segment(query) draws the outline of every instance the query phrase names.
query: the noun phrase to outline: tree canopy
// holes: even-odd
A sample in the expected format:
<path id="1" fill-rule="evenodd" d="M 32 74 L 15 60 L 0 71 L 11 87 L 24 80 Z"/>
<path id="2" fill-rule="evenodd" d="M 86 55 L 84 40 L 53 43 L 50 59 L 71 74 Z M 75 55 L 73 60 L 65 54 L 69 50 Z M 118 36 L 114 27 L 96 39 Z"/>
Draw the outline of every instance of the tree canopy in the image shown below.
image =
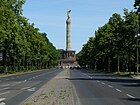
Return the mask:
<path id="1" fill-rule="evenodd" d="M 77 59 L 79 63 L 82 67 L 86 67 L 95 69 L 107 71 L 108 72 L 125 71 L 129 70 L 131 73 L 131 70 L 135 71 L 136 69 L 136 36 L 135 38 L 136 33 L 136 29 L 138 21 L 138 15 L 133 12 L 134 11 L 128 12 L 128 10 L 126 9 L 124 9 L 124 16 L 119 15 L 121 14 L 115 13 L 110 17 L 108 22 L 104 25 L 103 26 L 98 28 L 98 29 L 95 33 L 94 37 L 90 37 L 86 44 L 84 44 L 82 49 L 77 55 Z"/>
<path id="2" fill-rule="evenodd" d="M 0 14 L 1 12 L 0 19 L 0 53 L 2 53 L 2 60 L 0 61 L 1 65 L 1 69 L 0 72 L 4 72 L 4 70 L 2 67 L 8 67 L 8 70 L 11 71 L 23 70 L 32 69 L 39 69 L 44 68 L 58 64 L 57 63 L 58 58 L 59 60 L 59 54 L 55 47 L 53 45 L 49 40 L 46 33 L 40 33 L 38 28 L 35 28 L 34 24 L 33 23 L 29 23 L 27 18 L 22 15 L 22 7 L 25 2 L 25 0 L 0 0 Z"/>

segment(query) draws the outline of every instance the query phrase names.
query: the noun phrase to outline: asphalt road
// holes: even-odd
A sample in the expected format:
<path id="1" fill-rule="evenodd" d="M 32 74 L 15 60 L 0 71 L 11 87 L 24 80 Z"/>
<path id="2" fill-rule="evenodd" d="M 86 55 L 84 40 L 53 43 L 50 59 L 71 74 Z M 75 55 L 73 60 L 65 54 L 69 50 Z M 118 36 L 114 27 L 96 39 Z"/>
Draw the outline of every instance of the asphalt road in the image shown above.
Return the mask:
<path id="1" fill-rule="evenodd" d="M 77 96 L 79 100 L 79 105 L 140 105 L 140 80 L 133 79 L 128 77 L 124 77 L 110 74 L 108 74 L 101 72 L 90 71 L 80 70 L 70 70 L 70 78 L 68 78 L 74 85 L 76 90 Z M 24 74 L 10 76 L 4 77 L 0 77 L 0 105 L 19 105 L 42 86 L 55 76 L 63 70 L 59 70 L 55 69 L 56 70 L 47 71 L 45 70 L 32 73 L 28 73 Z"/>
<path id="2" fill-rule="evenodd" d="M 49 70 L 51 71 L 44 70 L 32 73 L 28 73 L 17 75 L 8 76 L 4 77 L 0 77 L 0 105 L 19 105 L 21 103 L 31 95 L 35 92 L 48 81 L 59 73 L 62 70 L 59 70 L 55 69 L 57 70 Z"/>
<path id="3" fill-rule="evenodd" d="M 78 98 L 79 98 L 80 105 L 140 105 L 140 80 L 133 79 L 128 77 L 123 77 L 115 75 L 109 74 L 108 74 L 101 72 L 89 71 L 71 70 L 70 72 L 71 76 L 69 79 L 75 86 Z"/>

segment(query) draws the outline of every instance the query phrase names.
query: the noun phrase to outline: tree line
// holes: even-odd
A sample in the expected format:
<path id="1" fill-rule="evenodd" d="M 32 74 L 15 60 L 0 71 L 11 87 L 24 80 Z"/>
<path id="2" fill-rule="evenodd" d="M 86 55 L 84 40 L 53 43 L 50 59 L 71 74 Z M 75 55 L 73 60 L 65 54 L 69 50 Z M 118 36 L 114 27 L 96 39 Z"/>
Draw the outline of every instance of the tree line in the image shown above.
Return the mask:
<path id="1" fill-rule="evenodd" d="M 124 16 L 119 15 L 121 14 L 115 13 L 111 16 L 106 24 L 101 27 L 100 26 L 96 32 L 95 30 L 95 34 L 94 37 L 90 37 L 86 44 L 84 44 L 82 49 L 77 55 L 77 59 L 81 67 L 91 68 L 97 70 L 103 70 L 107 72 L 128 72 L 131 74 L 132 70 L 135 74 L 136 72 L 136 67 L 139 66 L 140 62 L 137 66 L 137 48 L 139 48 L 139 43 L 136 43 L 139 39 L 138 33 L 140 21 L 139 20 L 139 14 L 137 14 L 133 11 L 130 11 L 130 12 L 126 9 L 124 9 Z M 140 56 L 140 49 L 138 49 L 138 52 Z M 139 60 L 139 55 L 138 58 Z"/>
<path id="2" fill-rule="evenodd" d="M 37 27 L 36 29 L 33 23 L 29 23 L 27 18 L 23 16 L 22 11 L 22 7 L 25 2 L 25 0 L 0 0 L 0 65 L 1 63 L 0 69 L 0 73 L 5 72 L 13 72 L 17 71 L 30 70 L 41 69 L 49 67 L 56 65 L 60 55 L 59 54 L 55 47 L 53 45 L 49 40 L 46 33 L 41 33 Z"/>

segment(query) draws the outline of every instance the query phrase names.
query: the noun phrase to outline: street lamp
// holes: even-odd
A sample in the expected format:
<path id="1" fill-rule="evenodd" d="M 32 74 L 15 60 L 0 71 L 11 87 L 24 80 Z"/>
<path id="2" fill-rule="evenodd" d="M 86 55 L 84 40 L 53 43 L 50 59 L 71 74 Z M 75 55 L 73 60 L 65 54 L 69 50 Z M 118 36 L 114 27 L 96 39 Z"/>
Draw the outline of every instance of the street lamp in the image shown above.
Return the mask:
<path id="1" fill-rule="evenodd" d="M 136 39 L 137 53 L 137 76 L 139 72 L 139 55 L 138 42 L 139 41 L 138 37 L 140 36 L 139 31 L 139 21 L 140 9 L 140 5 L 139 3 L 136 7 L 135 5 L 136 12 L 135 12 L 138 16 L 137 26 L 136 31 L 137 31 L 136 34 L 136 38 L 138 39 Z"/>

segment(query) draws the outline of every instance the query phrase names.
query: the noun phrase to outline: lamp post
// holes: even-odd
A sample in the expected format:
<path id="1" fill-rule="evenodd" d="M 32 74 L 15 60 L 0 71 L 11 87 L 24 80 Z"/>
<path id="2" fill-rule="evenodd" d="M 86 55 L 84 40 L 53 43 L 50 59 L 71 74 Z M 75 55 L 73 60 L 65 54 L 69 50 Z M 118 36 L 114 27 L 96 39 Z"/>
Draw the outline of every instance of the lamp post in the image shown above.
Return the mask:
<path id="1" fill-rule="evenodd" d="M 140 8 L 140 4 L 138 4 L 134 6 L 136 10 L 135 12 L 138 16 L 137 26 L 136 31 L 137 31 L 136 34 L 136 38 L 138 39 L 136 39 L 137 53 L 137 63 L 136 61 L 137 65 L 137 76 L 139 72 L 139 52 L 138 43 L 139 39 L 138 38 L 140 34 L 139 33 L 139 22 Z M 138 2 L 140 0 L 135 0 L 135 2 Z"/>

